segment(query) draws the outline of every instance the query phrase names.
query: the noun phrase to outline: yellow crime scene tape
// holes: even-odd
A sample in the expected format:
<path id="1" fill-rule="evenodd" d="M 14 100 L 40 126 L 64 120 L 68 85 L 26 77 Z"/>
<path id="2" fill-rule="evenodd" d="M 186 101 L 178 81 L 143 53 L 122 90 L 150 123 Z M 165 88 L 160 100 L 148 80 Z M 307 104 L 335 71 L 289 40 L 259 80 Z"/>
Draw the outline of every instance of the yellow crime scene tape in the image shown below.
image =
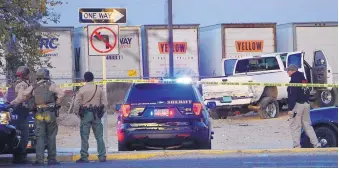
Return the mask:
<path id="1" fill-rule="evenodd" d="M 245 82 L 208 82 L 196 81 L 191 83 L 206 85 L 213 85 L 240 86 L 271 86 L 286 87 L 290 86 L 295 87 L 327 87 L 338 88 L 338 84 L 325 84 L 305 83 L 265 83 Z M 177 83 L 174 81 L 166 81 L 154 79 L 149 80 L 141 79 L 106 79 L 108 80 L 104 80 L 96 82 L 91 82 L 93 83 L 91 84 L 102 85 L 109 83 Z M 79 87 L 83 86 L 87 83 L 84 82 L 80 83 L 68 83 L 58 85 L 62 88 L 77 87 Z M 3 87 L 1 88 L 0 89 L 2 91 L 7 91 L 9 87 Z"/>

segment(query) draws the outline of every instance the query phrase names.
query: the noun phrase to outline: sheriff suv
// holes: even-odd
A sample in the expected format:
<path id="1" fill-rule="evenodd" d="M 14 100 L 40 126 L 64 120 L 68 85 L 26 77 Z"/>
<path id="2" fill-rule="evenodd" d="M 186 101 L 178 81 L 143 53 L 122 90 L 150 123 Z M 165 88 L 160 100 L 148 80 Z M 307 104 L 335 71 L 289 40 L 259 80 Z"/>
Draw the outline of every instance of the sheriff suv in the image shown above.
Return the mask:
<path id="1" fill-rule="evenodd" d="M 212 137 L 211 124 L 208 111 L 203 102 L 201 95 L 195 86 L 186 80 L 175 79 L 173 80 L 165 80 L 160 83 L 151 83 L 133 84 L 128 91 L 122 104 L 117 104 L 116 108 L 119 113 L 117 123 L 118 151 L 126 151 L 140 149 L 177 149 L 181 148 L 194 149 L 211 149 L 211 141 Z"/>

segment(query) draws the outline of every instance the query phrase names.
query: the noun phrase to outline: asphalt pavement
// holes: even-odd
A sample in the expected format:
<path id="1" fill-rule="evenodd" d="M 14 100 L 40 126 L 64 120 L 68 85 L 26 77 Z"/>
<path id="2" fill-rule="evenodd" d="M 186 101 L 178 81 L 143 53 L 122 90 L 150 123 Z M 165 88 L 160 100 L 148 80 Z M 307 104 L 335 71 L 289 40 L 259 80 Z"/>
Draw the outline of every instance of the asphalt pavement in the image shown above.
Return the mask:
<path id="1" fill-rule="evenodd" d="M 283 167 L 287 168 L 291 167 L 302 168 L 310 168 L 314 167 L 319 168 L 323 167 L 328 168 L 338 168 L 338 152 L 333 152 L 329 153 L 323 152 L 317 152 L 315 153 L 274 153 L 246 154 L 236 154 L 218 155 L 214 154 L 190 155 L 186 155 L 162 157 L 157 157 L 149 159 L 135 160 L 113 160 L 102 163 L 93 161 L 93 162 L 82 164 L 67 162 L 57 166 L 42 166 L 45 167 L 49 167 L 56 168 L 54 167 L 71 168 L 166 168 L 236 168 L 250 168 L 254 167 L 267 168 L 272 168 Z M 0 167 L 16 168 L 37 167 L 28 164 L 26 165 L 11 165 L 1 165 Z"/>

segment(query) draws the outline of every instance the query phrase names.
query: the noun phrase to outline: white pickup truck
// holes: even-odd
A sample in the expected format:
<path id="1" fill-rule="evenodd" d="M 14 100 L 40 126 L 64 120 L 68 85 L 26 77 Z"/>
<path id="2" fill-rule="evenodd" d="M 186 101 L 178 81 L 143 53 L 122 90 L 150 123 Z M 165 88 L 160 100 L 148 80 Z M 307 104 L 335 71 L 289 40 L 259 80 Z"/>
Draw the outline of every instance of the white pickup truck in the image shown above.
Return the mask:
<path id="1" fill-rule="evenodd" d="M 251 56 L 238 59 L 224 59 L 222 62 L 222 67 L 224 71 L 224 77 L 220 77 L 201 79 L 201 82 L 246 82 L 269 83 L 289 83 L 290 79 L 285 69 L 287 65 L 294 64 L 298 66 L 300 72 L 304 72 L 305 77 L 309 83 L 333 84 L 332 71 L 324 52 L 321 50 L 314 51 L 314 62 L 312 67 L 304 59 L 304 52 L 278 53 L 267 54 L 259 56 Z M 205 104 L 210 107 L 211 113 L 211 117 L 215 119 L 226 118 L 231 112 L 239 111 L 242 113 L 246 113 L 250 110 L 257 111 L 261 118 L 274 118 L 278 117 L 280 108 L 287 103 L 287 87 L 275 86 L 244 86 L 216 85 L 202 84 L 202 92 Z M 335 104 L 335 93 L 333 88 L 312 88 L 311 93 L 317 100 L 318 104 L 322 107 L 331 106 Z"/>

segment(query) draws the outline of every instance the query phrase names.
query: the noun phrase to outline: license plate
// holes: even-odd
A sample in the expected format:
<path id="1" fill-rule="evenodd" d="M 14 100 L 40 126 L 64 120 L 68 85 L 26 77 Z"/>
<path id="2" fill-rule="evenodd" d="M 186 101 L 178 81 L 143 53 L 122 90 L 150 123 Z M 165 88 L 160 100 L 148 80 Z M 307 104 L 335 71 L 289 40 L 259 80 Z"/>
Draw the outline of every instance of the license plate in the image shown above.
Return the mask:
<path id="1" fill-rule="evenodd" d="M 169 110 L 167 109 L 155 109 L 154 116 L 169 116 Z"/>
<path id="2" fill-rule="evenodd" d="M 225 103 L 231 103 L 232 101 L 232 97 L 230 96 L 224 96 L 222 102 Z"/>

